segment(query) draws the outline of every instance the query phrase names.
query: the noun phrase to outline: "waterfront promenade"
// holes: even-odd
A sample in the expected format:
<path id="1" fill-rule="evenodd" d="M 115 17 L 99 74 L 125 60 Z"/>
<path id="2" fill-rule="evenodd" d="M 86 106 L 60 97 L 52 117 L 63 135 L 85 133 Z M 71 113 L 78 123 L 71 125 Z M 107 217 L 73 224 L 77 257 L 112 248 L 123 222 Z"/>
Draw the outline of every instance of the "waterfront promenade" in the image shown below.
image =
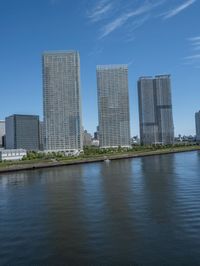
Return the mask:
<path id="1" fill-rule="evenodd" d="M 200 150 L 200 146 L 186 146 L 184 147 L 173 147 L 161 149 L 146 151 L 138 151 L 124 152 L 113 154 L 102 154 L 90 155 L 82 157 L 70 158 L 65 157 L 60 159 L 39 159 L 23 161 L 13 162 L 5 162 L 0 163 L 0 174 L 2 173 L 19 171 L 39 169 L 46 168 L 57 167 L 71 165 L 91 163 L 100 162 L 107 160 L 114 160 L 143 157 L 158 155 L 174 153 L 185 152 Z"/>

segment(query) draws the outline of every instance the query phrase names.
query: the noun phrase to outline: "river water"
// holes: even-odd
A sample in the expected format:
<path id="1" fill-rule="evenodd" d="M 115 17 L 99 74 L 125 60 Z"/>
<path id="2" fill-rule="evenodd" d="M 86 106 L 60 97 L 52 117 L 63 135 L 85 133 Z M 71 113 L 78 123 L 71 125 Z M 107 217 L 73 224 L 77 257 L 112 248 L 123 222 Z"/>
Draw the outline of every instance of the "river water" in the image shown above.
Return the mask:
<path id="1" fill-rule="evenodd" d="M 97 163 L 6 174 L 0 174 L 0 265 L 200 265 L 200 152 L 189 152 L 185 153 L 113 161 L 109 163 Z"/>

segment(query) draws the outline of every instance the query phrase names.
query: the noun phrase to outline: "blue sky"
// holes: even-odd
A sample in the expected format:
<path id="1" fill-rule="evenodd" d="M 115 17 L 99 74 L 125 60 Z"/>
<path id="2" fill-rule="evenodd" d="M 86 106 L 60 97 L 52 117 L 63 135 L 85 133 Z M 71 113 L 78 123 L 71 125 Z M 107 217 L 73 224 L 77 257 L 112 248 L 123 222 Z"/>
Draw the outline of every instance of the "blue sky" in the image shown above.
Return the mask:
<path id="1" fill-rule="evenodd" d="M 129 64 L 129 79 L 131 126 L 132 135 L 139 134 L 138 117 L 137 79 L 141 76 L 163 74 L 170 73 L 172 80 L 173 109 L 176 134 L 195 134 L 194 113 L 200 109 L 200 0 L 72 0 L 0 0 L 0 37 L 0 120 L 13 113 L 32 114 L 38 114 L 42 117 L 42 80 L 41 57 L 42 52 L 48 50 L 79 50 L 81 59 L 81 71 L 83 122 L 84 127 L 92 133 L 98 123 L 96 82 L 96 64 Z"/>

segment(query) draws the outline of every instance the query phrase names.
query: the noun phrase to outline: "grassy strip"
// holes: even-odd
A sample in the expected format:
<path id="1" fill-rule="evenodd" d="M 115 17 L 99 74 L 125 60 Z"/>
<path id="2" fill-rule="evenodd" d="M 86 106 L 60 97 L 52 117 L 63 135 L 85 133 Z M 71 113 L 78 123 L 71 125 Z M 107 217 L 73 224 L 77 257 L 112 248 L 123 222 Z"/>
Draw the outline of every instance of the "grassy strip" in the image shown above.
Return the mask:
<path id="1" fill-rule="evenodd" d="M 186 146 L 174 147 L 174 146 L 157 149 L 154 147 L 142 147 L 140 150 L 137 146 L 137 149 L 127 150 L 125 151 L 120 149 L 113 152 L 113 150 L 109 150 L 104 153 L 97 153 L 95 150 L 94 152 L 90 151 L 90 153 L 85 153 L 78 157 L 62 157 L 58 156 L 53 158 L 38 158 L 32 159 L 27 158 L 26 160 L 7 162 L 1 162 L 0 165 L 0 170 L 12 169 L 16 167 L 16 169 L 22 167 L 22 168 L 28 166 L 26 167 L 34 166 L 36 167 L 40 165 L 50 165 L 57 164 L 62 163 L 60 164 L 74 163 L 84 161 L 86 162 L 92 160 L 90 161 L 97 159 L 102 159 L 102 160 L 106 158 L 111 159 L 124 158 L 129 157 L 151 155 L 158 154 L 162 154 L 174 152 L 192 151 L 196 150 L 200 150 L 200 146 Z"/>

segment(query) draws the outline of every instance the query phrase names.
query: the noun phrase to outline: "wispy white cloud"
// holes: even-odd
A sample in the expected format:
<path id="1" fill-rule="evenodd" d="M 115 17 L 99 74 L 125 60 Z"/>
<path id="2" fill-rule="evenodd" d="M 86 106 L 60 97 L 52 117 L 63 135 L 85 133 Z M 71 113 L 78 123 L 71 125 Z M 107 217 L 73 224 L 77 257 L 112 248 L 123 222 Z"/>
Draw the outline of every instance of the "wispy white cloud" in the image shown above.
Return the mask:
<path id="1" fill-rule="evenodd" d="M 193 52 L 193 54 L 188 56 L 184 57 L 184 65 L 191 65 L 195 67 L 199 67 L 200 65 L 200 36 L 198 36 L 194 37 L 188 38 L 188 40 L 190 48 Z"/>
<path id="2" fill-rule="evenodd" d="M 186 60 L 193 60 L 200 59 L 200 54 L 196 54 L 194 55 L 185 57 Z"/>
<path id="3" fill-rule="evenodd" d="M 192 37 L 187 40 L 194 42 L 199 41 L 200 41 L 200 36 L 196 36 L 198 37 Z"/>
<path id="4" fill-rule="evenodd" d="M 99 39 L 103 39 L 119 29 L 123 27 L 124 31 L 123 38 L 126 41 L 135 39 L 134 32 L 139 28 L 145 24 L 148 20 L 153 19 L 157 19 L 161 17 L 164 19 L 168 19 L 175 16 L 195 3 L 198 0 L 181 0 L 177 1 L 157 0 L 136 0 L 132 1 L 128 0 L 91 0 L 94 4 L 90 6 L 87 12 L 86 16 L 89 21 L 93 23 L 98 23 L 99 35 Z M 193 38 L 197 38 L 192 41 L 200 41 L 200 36 L 196 37 Z M 178 6 L 175 6 L 176 2 L 183 3 Z M 172 9 L 167 11 L 165 10 L 169 9 L 169 5 L 171 5 Z M 193 50 L 198 50 L 197 44 Z M 155 15 L 159 13 L 162 15 Z"/>
<path id="5" fill-rule="evenodd" d="M 191 45 L 194 46 L 199 46 L 200 45 L 200 41 L 194 41 L 196 42 L 192 42 Z"/>
<path id="6" fill-rule="evenodd" d="M 193 47 L 194 52 L 195 51 L 199 51 L 200 49 L 200 42 L 199 44 Z"/>
<path id="7" fill-rule="evenodd" d="M 109 12 L 112 8 L 113 7 L 113 3 L 111 1 L 107 0 L 100 0 L 93 8 L 92 10 L 88 11 L 87 16 L 92 22 L 96 22 L 100 20 L 108 13 L 109 13 Z"/>
<path id="8" fill-rule="evenodd" d="M 163 19 L 168 19 L 175 16 L 181 12 L 189 7 L 197 1 L 195 0 L 187 0 L 187 1 L 171 10 L 165 13 Z"/>
<path id="9" fill-rule="evenodd" d="M 146 13 L 150 11 L 157 6 L 163 2 L 164 1 L 161 1 L 156 4 L 150 4 L 149 2 L 145 2 L 145 4 L 134 10 L 133 11 L 124 13 L 112 21 L 110 22 L 102 28 L 102 33 L 100 37 L 100 39 L 101 39 L 107 36 L 117 29 L 118 29 L 124 25 L 128 20 L 132 18 L 137 17 Z M 139 20 L 138 23 L 136 21 L 135 27 L 139 23 Z M 140 23 L 141 25 L 141 20 Z"/>
<path id="10" fill-rule="evenodd" d="M 188 41 L 189 41 L 191 46 L 193 50 L 200 50 L 200 36 L 196 36 L 196 37 L 189 38 Z"/>
<path id="11" fill-rule="evenodd" d="M 135 31 L 139 28 L 143 26 L 146 22 L 146 21 L 150 19 L 150 17 L 147 13 L 147 15 L 142 16 L 144 17 L 134 19 L 132 22 L 127 24 L 127 33 L 124 37 L 124 40 L 127 42 L 131 42 L 135 41 Z"/>

